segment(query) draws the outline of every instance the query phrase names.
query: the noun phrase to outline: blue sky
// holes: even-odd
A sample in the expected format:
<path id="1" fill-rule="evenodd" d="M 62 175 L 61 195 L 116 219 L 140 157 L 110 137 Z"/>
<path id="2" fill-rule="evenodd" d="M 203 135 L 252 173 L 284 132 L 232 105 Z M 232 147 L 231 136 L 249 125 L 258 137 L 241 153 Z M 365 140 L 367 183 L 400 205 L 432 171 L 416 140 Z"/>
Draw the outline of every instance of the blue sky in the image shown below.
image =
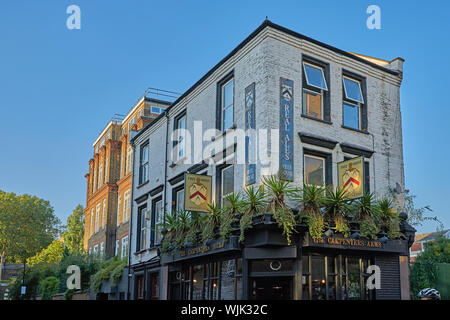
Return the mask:
<path id="1" fill-rule="evenodd" d="M 187 89 L 263 22 L 266 16 L 276 23 L 341 49 L 386 59 L 400 56 L 406 59 L 401 93 L 406 187 L 416 194 L 418 205 L 430 205 L 448 228 L 450 224 L 450 211 L 445 204 L 450 197 L 449 140 L 450 103 L 448 98 L 450 66 L 449 57 L 450 5 L 449 1 L 431 1 L 416 3 L 405 1 L 214 1 L 89 1 L 85 0 L 33 1 L 9 0 L 0 3 L 0 177 L 0 189 L 10 192 L 34 194 L 50 201 L 63 222 L 77 204 L 85 204 L 86 186 L 84 175 L 88 169 L 88 161 L 92 155 L 92 143 L 114 113 L 125 113 L 148 86 L 183 92 Z M 66 25 L 66 8 L 73 3 L 81 8 L 81 30 L 67 30 Z M 373 3 L 381 8 L 381 30 L 369 30 L 366 26 L 366 8 Z M 419 231 L 434 231 L 436 223 L 426 223 Z"/>

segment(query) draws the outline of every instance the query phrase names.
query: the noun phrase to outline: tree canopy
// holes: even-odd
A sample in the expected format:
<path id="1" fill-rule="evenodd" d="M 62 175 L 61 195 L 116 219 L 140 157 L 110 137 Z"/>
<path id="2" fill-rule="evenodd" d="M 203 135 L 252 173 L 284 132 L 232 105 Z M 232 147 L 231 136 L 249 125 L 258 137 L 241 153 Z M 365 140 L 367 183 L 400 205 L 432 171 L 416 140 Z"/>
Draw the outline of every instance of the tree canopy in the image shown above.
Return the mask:
<path id="1" fill-rule="evenodd" d="M 72 214 L 67 218 L 67 230 L 63 232 L 62 236 L 63 236 L 65 246 L 68 248 L 71 253 L 83 253 L 84 225 L 84 211 L 83 206 L 79 205 L 74 209 Z"/>
<path id="2" fill-rule="evenodd" d="M 7 193 L 0 190 L 0 255 L 6 256 L 6 261 L 13 263 L 16 262 L 23 262 L 24 258 L 33 256 L 49 245 L 57 236 L 59 232 L 60 220 L 55 216 L 54 211 L 49 202 L 40 198 L 26 194 L 22 195 L 17 195 L 13 193 Z"/>

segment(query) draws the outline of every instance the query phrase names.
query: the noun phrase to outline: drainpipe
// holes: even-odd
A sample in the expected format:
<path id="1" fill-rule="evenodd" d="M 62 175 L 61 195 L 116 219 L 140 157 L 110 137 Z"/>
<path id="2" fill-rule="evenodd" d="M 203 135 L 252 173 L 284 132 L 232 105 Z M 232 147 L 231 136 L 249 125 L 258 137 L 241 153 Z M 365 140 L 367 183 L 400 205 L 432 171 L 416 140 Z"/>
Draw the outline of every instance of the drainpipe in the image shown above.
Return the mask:
<path id="1" fill-rule="evenodd" d="M 132 174 L 131 178 L 132 182 L 131 183 L 131 193 L 130 198 L 131 196 L 130 213 L 129 231 L 128 240 L 129 238 L 128 249 L 128 257 L 127 288 L 127 300 L 129 300 L 130 296 L 130 289 L 131 267 L 130 269 L 131 263 L 131 251 L 133 223 L 133 202 L 134 204 L 133 197 L 134 186 L 135 162 L 135 146 L 133 141 L 132 143 L 130 138 L 130 142 L 132 149 L 133 154 L 132 161 Z"/>

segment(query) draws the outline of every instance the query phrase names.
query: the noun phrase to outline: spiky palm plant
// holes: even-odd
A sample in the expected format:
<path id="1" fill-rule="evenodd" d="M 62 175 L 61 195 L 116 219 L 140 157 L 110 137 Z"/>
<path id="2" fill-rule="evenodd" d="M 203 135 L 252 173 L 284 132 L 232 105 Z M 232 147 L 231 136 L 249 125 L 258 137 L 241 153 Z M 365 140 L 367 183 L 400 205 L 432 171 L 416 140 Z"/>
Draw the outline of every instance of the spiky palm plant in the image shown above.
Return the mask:
<path id="1" fill-rule="evenodd" d="M 348 237 L 350 233 L 350 228 L 347 222 L 347 218 L 351 213 L 351 206 L 348 198 L 347 191 L 341 187 L 337 187 L 334 191 L 333 188 L 326 188 L 326 195 L 323 200 L 324 212 L 325 218 L 330 222 L 334 222 L 335 226 L 334 229 L 338 232 L 342 233 L 346 237 Z"/>
<path id="2" fill-rule="evenodd" d="M 355 216 L 359 221 L 360 225 L 360 236 L 366 238 L 376 239 L 377 235 L 380 230 L 375 222 L 379 219 L 380 215 L 380 211 L 374 200 L 374 195 L 371 193 L 366 193 L 363 197 L 356 201 L 353 206 L 353 212 Z"/>
<path id="3" fill-rule="evenodd" d="M 381 222 L 382 226 L 388 230 L 387 234 L 388 238 L 392 239 L 396 239 L 401 237 L 402 233 L 400 231 L 400 221 L 399 217 L 397 213 L 393 208 L 392 202 L 393 203 L 392 199 L 386 198 L 382 198 L 378 203 L 379 215 Z"/>
<path id="4" fill-rule="evenodd" d="M 220 225 L 220 222 L 222 214 L 222 209 L 213 202 L 214 203 L 208 204 L 208 211 L 209 209 L 208 215 L 203 216 L 205 217 L 203 222 L 201 226 L 202 232 L 202 242 L 206 242 L 208 240 L 214 240 L 215 236 L 215 228 Z"/>
<path id="5" fill-rule="evenodd" d="M 240 220 L 240 236 L 239 241 L 243 242 L 245 238 L 245 231 L 253 226 L 253 217 L 259 213 L 263 212 L 267 206 L 267 202 L 265 196 L 264 186 L 262 185 L 256 188 L 252 185 L 244 190 L 243 201 L 243 212 L 242 216 Z"/>
<path id="6" fill-rule="evenodd" d="M 201 214 L 198 212 L 196 212 L 192 211 L 194 212 L 189 212 L 188 216 L 183 218 L 187 218 L 186 221 L 187 222 L 186 226 L 187 230 L 186 230 L 184 239 L 185 243 L 191 243 L 189 244 L 194 245 L 198 244 L 198 234 L 201 232 L 202 224 L 205 218 L 203 218 Z"/>
<path id="7" fill-rule="evenodd" d="M 297 188 L 294 194 L 294 198 L 298 204 L 299 208 L 299 216 L 301 219 L 306 218 L 310 235 L 313 239 L 317 239 L 321 238 L 325 230 L 325 220 L 322 212 L 322 208 L 324 204 L 325 198 L 325 188 L 320 186 L 310 185 L 304 184 L 302 189 Z"/>
<path id="8" fill-rule="evenodd" d="M 226 240 L 231 235 L 233 228 L 233 223 L 238 220 L 235 216 L 242 214 L 244 204 L 242 198 L 242 194 L 239 192 L 235 193 L 228 194 L 225 198 L 226 200 L 226 205 L 222 208 L 220 216 L 220 222 L 219 233 L 222 239 Z"/>
<path id="9" fill-rule="evenodd" d="M 268 177 L 263 177 L 263 184 L 267 190 L 267 194 L 269 198 L 268 203 L 268 212 L 272 213 L 279 226 L 283 229 L 283 233 L 286 237 L 288 245 L 291 245 L 291 237 L 295 229 L 296 221 L 295 216 L 291 209 L 286 205 L 287 198 L 291 196 L 295 190 L 295 188 L 291 186 L 290 182 L 284 180 L 276 176 L 270 176 Z"/>
<path id="10" fill-rule="evenodd" d="M 174 211 L 165 214 L 165 218 L 163 222 L 159 224 L 159 228 L 166 231 L 161 242 L 161 251 L 164 253 L 168 251 L 170 244 L 171 246 L 177 234 L 178 226 L 179 228 L 178 212 Z"/>

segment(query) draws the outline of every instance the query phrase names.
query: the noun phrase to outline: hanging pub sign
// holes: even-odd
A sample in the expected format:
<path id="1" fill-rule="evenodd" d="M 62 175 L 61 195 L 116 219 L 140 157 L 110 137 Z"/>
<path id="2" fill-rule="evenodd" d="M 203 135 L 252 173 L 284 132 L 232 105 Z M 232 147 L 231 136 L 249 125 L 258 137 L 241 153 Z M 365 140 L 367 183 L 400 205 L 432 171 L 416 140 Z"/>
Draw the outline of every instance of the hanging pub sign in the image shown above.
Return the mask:
<path id="1" fill-rule="evenodd" d="M 293 81 L 288 79 L 280 78 L 280 145 L 279 143 L 280 151 L 280 171 L 283 175 L 284 180 L 293 181 L 294 176 L 293 143 L 293 110 L 294 106 L 293 101 Z"/>
<path id="2" fill-rule="evenodd" d="M 204 212 L 208 212 L 209 210 L 208 206 L 211 202 L 212 177 L 207 175 L 201 175 L 186 173 L 185 176 L 185 210 L 190 211 Z"/>
<path id="3" fill-rule="evenodd" d="M 364 157 L 359 157 L 344 161 L 337 164 L 338 168 L 338 186 L 344 189 L 347 193 L 347 197 L 350 199 L 355 199 L 363 197 L 365 188 L 364 187 Z"/>

